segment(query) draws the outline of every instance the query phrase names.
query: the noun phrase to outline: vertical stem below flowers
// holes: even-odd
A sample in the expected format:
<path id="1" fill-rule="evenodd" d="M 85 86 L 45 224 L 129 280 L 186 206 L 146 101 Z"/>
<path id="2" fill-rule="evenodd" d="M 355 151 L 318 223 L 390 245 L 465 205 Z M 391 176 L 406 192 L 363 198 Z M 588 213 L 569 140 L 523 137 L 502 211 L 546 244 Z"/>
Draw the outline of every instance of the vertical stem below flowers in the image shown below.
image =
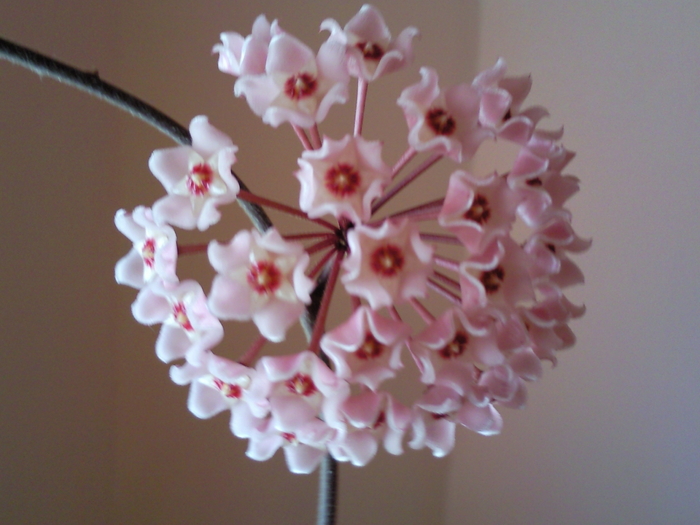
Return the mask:
<path id="1" fill-rule="evenodd" d="M 337 461 L 328 453 L 323 459 L 319 467 L 319 489 L 317 509 L 317 525 L 335 525 L 335 518 L 337 502 L 337 488 L 338 484 L 337 471 Z"/>
<path id="2" fill-rule="evenodd" d="M 361 136 L 364 116 L 365 105 L 367 94 L 368 83 L 365 79 L 358 78 L 358 87 L 356 109 L 354 129 L 354 136 Z"/>

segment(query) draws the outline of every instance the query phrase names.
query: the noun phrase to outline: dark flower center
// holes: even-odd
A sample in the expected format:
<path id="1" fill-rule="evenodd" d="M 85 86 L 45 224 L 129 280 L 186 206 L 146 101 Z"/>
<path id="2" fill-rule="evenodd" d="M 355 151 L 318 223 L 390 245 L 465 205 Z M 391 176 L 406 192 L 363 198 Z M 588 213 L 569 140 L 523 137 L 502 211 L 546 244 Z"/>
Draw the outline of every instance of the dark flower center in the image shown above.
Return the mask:
<path id="1" fill-rule="evenodd" d="M 474 198 L 471 206 L 464 214 L 464 218 L 475 222 L 481 225 L 485 224 L 490 217 L 491 213 L 488 201 L 485 196 L 478 194 Z"/>
<path id="2" fill-rule="evenodd" d="M 359 187 L 361 180 L 360 174 L 352 165 L 345 163 L 339 163 L 331 168 L 327 171 L 324 178 L 325 186 L 330 192 L 339 197 L 345 197 L 353 195 Z"/>
<path id="3" fill-rule="evenodd" d="M 186 179 L 186 186 L 191 195 L 202 196 L 207 194 L 213 180 L 213 171 L 209 165 L 205 163 L 201 163 L 192 167 Z"/>
<path id="4" fill-rule="evenodd" d="M 498 266 L 494 269 L 489 271 L 484 271 L 481 275 L 480 280 L 484 287 L 487 294 L 492 294 L 498 291 L 504 279 L 505 272 L 502 266 Z"/>
<path id="5" fill-rule="evenodd" d="M 285 83 L 284 87 L 284 91 L 288 98 L 294 100 L 298 100 L 312 95 L 317 90 L 317 79 L 308 73 L 298 73 L 288 78 Z"/>
<path id="6" fill-rule="evenodd" d="M 383 277 L 391 277 L 397 274 L 403 267 L 405 262 L 402 250 L 398 247 L 391 244 L 387 244 L 376 249 L 370 257 L 370 265 L 373 271 Z"/>
<path id="7" fill-rule="evenodd" d="M 466 333 L 462 331 L 458 331 L 452 341 L 437 352 L 442 358 L 447 359 L 455 358 L 463 354 L 467 347 L 468 341 L 468 337 Z"/>
<path id="8" fill-rule="evenodd" d="M 364 58 L 368 60 L 373 60 L 377 61 L 381 59 L 384 54 L 383 50 L 378 44 L 371 42 L 359 42 L 354 46 L 362 52 Z"/>
<path id="9" fill-rule="evenodd" d="M 383 353 L 385 346 L 377 340 L 372 334 L 368 332 L 365 337 L 365 339 L 361 346 L 355 351 L 355 355 L 361 360 L 368 360 L 378 358 Z"/>
<path id="10" fill-rule="evenodd" d="M 429 127 L 431 128 L 436 135 L 441 135 L 448 136 L 453 134 L 456 128 L 456 123 L 453 117 L 442 108 L 431 108 L 427 113 L 425 117 Z"/>
<path id="11" fill-rule="evenodd" d="M 247 275 L 247 282 L 256 293 L 263 295 L 268 295 L 273 293 L 280 287 L 282 279 L 282 274 L 273 262 L 267 261 L 262 261 L 251 266 Z"/>

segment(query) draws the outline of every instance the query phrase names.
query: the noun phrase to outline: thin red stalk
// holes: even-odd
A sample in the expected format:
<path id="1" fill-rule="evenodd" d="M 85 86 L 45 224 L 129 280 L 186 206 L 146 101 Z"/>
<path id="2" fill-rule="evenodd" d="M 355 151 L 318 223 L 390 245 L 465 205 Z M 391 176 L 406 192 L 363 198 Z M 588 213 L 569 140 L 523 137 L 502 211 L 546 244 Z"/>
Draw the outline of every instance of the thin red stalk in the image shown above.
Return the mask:
<path id="1" fill-rule="evenodd" d="M 311 143 L 314 149 L 318 149 L 322 146 L 322 142 L 317 124 L 314 124 L 309 131 Z"/>
<path id="2" fill-rule="evenodd" d="M 259 336 L 251 345 L 248 349 L 238 361 L 242 365 L 250 367 L 253 363 L 259 352 L 268 340 L 263 336 Z"/>
<path id="3" fill-rule="evenodd" d="M 335 235 L 330 233 L 324 232 L 317 232 L 313 233 L 296 234 L 288 235 L 281 236 L 286 240 L 292 241 L 310 239 L 322 237 L 331 237 L 335 238 Z"/>
<path id="4" fill-rule="evenodd" d="M 395 218 L 405 216 L 410 216 L 414 214 L 418 214 L 431 213 L 435 211 L 435 208 L 442 208 L 445 199 L 436 199 L 411 208 L 406 209 L 395 213 L 389 216 L 389 218 Z"/>
<path id="5" fill-rule="evenodd" d="M 296 125 L 292 124 L 293 129 L 300 140 L 305 150 L 312 150 L 313 148 L 303 128 Z"/>
<path id="6" fill-rule="evenodd" d="M 444 268 L 457 272 L 459 272 L 459 266 L 460 266 L 459 262 L 452 259 L 446 258 L 437 255 L 433 257 L 435 264 Z"/>
<path id="7" fill-rule="evenodd" d="M 399 159 L 396 163 L 392 169 L 392 181 L 399 173 L 413 158 L 418 153 L 413 147 L 409 147 Z"/>
<path id="8" fill-rule="evenodd" d="M 379 210 L 382 206 L 423 173 L 444 156 L 441 154 L 434 154 L 425 161 L 406 177 L 403 179 L 386 193 L 377 201 L 374 204 L 372 208 L 372 214 Z"/>
<path id="9" fill-rule="evenodd" d="M 430 324 L 434 322 L 435 318 L 427 309 L 427 308 L 416 299 L 412 298 L 408 301 L 414 309 L 416 311 L 426 324 Z"/>
<path id="10" fill-rule="evenodd" d="M 183 255 L 199 253 L 206 252 L 208 247 L 208 242 L 203 244 L 181 245 L 177 244 L 177 255 Z"/>
<path id="11" fill-rule="evenodd" d="M 433 271 L 433 277 L 440 281 L 457 289 L 461 290 L 460 284 L 457 280 L 453 279 L 448 276 L 436 271 Z"/>
<path id="12" fill-rule="evenodd" d="M 435 212 L 410 215 L 410 217 L 413 222 L 424 221 L 429 221 L 437 219 L 438 211 Z M 388 219 L 394 219 L 398 217 L 391 215 L 378 220 L 367 223 L 366 225 L 372 227 L 379 227 L 382 223 Z"/>
<path id="13" fill-rule="evenodd" d="M 322 297 L 318 314 L 309 344 L 309 350 L 318 354 L 320 350 L 319 342 L 325 330 L 325 322 L 328 312 L 333 291 L 339 274 L 340 268 L 344 255 L 344 251 L 337 251 L 330 275 Z"/>
<path id="14" fill-rule="evenodd" d="M 314 278 L 336 251 L 337 250 L 333 249 L 327 252 L 318 262 L 307 275 L 311 278 Z"/>
<path id="15" fill-rule="evenodd" d="M 450 291 L 446 289 L 438 283 L 430 279 L 429 279 L 427 283 L 428 287 L 456 305 L 461 306 L 461 301 L 460 297 Z"/>
<path id="16" fill-rule="evenodd" d="M 420 236 L 421 240 L 432 242 L 437 242 L 456 245 L 462 245 L 461 241 L 455 236 L 435 234 L 425 233 L 421 233 Z"/>
<path id="17" fill-rule="evenodd" d="M 256 195 L 244 190 L 240 190 L 238 196 L 239 199 L 246 201 L 273 208 L 288 214 L 296 216 L 310 221 L 335 231 L 337 228 L 327 221 L 320 219 L 310 219 L 303 211 L 269 199 Z"/>
<path id="18" fill-rule="evenodd" d="M 331 237 L 320 241 L 308 247 L 305 251 L 310 255 L 322 249 L 335 244 L 337 239 L 333 235 Z"/>
<path id="19" fill-rule="evenodd" d="M 354 129 L 354 136 L 361 136 L 364 116 L 365 104 L 367 95 L 368 81 L 358 77 L 358 85 L 356 109 Z"/>

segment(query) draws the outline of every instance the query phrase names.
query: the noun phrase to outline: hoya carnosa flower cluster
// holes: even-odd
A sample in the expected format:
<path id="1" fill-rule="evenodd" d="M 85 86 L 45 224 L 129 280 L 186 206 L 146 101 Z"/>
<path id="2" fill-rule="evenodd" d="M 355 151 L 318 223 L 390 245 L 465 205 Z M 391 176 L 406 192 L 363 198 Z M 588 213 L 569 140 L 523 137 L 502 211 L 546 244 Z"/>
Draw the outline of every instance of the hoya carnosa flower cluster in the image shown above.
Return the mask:
<path id="1" fill-rule="evenodd" d="M 237 149 L 232 140 L 199 115 L 190 122 L 192 145 L 154 151 L 148 166 L 168 192 L 151 207 L 118 212 L 114 222 L 134 247 L 116 266 L 116 281 L 140 289 L 132 308 L 138 322 L 162 325 L 156 344 L 157 357 L 173 364 L 170 375 L 177 384 L 190 385 L 189 408 L 199 418 L 230 411 L 232 433 L 249 441 L 248 456 L 263 461 L 282 448 L 292 472 L 312 472 L 324 454 L 362 466 L 372 459 L 381 444 L 391 454 L 401 454 L 404 443 L 444 457 L 453 447 L 457 424 L 487 436 L 501 432 L 503 407 L 522 408 L 526 401 L 526 384 L 542 376 L 542 360 L 556 362 L 556 352 L 575 343 L 568 323 L 584 310 L 568 301 L 562 290 L 583 282 L 583 274 L 569 256 L 590 246 L 574 233 L 565 203 L 578 189 L 578 179 L 563 172 L 574 155 L 560 144 L 562 133 L 538 127 L 547 110 L 523 104 L 532 84 L 528 76 L 508 77 L 503 59 L 470 82 L 441 88 L 436 70 L 424 66 L 416 83 L 395 95 L 407 122 L 407 151 L 391 165 L 383 160 L 381 138 L 362 131 L 368 85 L 412 63 L 415 28 L 406 28 L 394 40 L 378 10 L 366 5 L 343 27 L 333 19 L 322 22 L 331 35 L 317 53 L 261 15 L 248 36 L 225 32 L 216 47 L 221 71 L 236 76 L 235 90 L 266 123 L 276 127 L 288 121 L 304 146 L 297 164 L 288 170 L 300 183 L 299 208 L 243 190 L 231 170 Z M 221 219 L 218 207 L 241 199 L 308 219 L 310 231 L 237 231 L 226 241 L 187 245 L 177 243 L 175 228 L 206 230 Z M 473 157 L 483 142 L 496 140 L 514 143 L 520 150 L 508 173 L 471 174 L 459 164 Z M 327 283 L 318 305 L 318 316 L 307 348 L 289 348 L 264 356 L 265 346 L 281 342 L 308 306 L 320 275 Z M 322 136 L 318 128 L 334 104 L 347 102 L 350 77 L 358 78 L 354 129 L 339 137 Z M 433 186 L 445 188 L 442 198 L 404 205 L 401 212 L 381 215 L 381 208 L 417 177 L 433 177 Z M 261 334 L 235 362 L 217 355 L 217 346 L 236 326 L 228 321 L 253 321 Z M 205 252 L 217 274 L 206 295 L 199 283 L 181 279 L 176 270 L 177 256 Z M 405 360 L 417 366 L 420 384 L 413 404 L 402 404 L 389 391 Z M 325 329 L 331 299 L 344 293 L 353 310 L 348 320 Z M 514 239 L 515 221 L 523 223 L 526 234 Z M 418 314 L 423 326 L 406 320 Z M 437 297 L 426 306 L 429 293 Z"/>

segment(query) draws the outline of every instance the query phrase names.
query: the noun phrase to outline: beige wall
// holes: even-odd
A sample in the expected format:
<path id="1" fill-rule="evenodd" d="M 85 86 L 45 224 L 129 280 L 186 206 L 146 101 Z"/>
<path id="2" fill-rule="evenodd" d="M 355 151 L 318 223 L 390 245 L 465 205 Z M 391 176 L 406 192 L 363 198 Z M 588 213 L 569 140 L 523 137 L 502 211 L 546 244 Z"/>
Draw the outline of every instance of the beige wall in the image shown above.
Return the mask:
<path id="1" fill-rule="evenodd" d="M 504 55 L 514 73 L 533 73 L 532 101 L 549 106 L 553 124 L 566 124 L 566 145 L 580 153 L 570 170 L 582 178 L 583 192 L 571 203 L 579 233 L 595 237 L 594 248 L 579 260 L 589 283 L 572 295 L 590 308 L 585 318 L 574 326 L 580 341 L 530 392 L 530 404 L 523 412 L 507 412 L 504 435 L 488 439 L 461 431 L 456 452 L 446 461 L 411 451 L 399 459 L 382 454 L 368 468 L 341 468 L 340 523 L 464 524 L 688 524 L 700 518 L 695 490 L 700 483 L 698 394 L 700 281 L 694 271 L 698 257 L 698 120 L 700 7 L 694 2 L 479 1 L 439 1 L 377 2 L 395 32 L 412 23 L 422 30 L 416 65 L 435 64 L 445 82 L 459 82 Z M 151 150 L 169 145 L 168 140 L 138 122 L 68 88 L 0 62 L 0 163 L 4 171 L 0 196 L 2 380 L 0 390 L 0 523 L 223 523 L 256 524 L 313 522 L 316 476 L 291 476 L 280 458 L 259 464 L 244 458 L 245 443 L 230 436 L 224 415 L 203 423 L 185 410 L 186 389 L 174 386 L 151 348 L 158 331 L 135 324 L 128 310 L 135 291 L 113 285 L 113 265 L 129 246 L 112 225 L 114 210 L 152 202 L 163 192 L 145 165 Z M 194 114 L 206 113 L 240 145 L 239 170 L 252 187 L 290 202 L 297 183 L 290 176 L 299 149 L 290 130 L 264 128 L 231 93 L 232 78 L 219 74 L 209 51 L 221 30 L 247 31 L 258 12 L 282 19 L 283 27 L 312 43 L 319 21 L 328 16 L 346 21 L 360 6 L 344 2 L 309 2 L 291 7 L 277 1 L 130 2 L 108 3 L 40 0 L 29 3 L 10 0 L 0 3 L 0 34 L 100 74 L 162 108 L 185 125 Z M 367 132 L 386 139 L 388 159 L 402 152 L 404 128 L 397 107 L 372 103 Z M 225 240 L 245 220 L 232 208 L 214 234 Z M 238 326 L 226 341 L 233 356 L 253 335 Z M 381 90 L 396 92 L 417 77 L 415 69 L 383 83 Z M 180 268 L 209 280 L 205 266 L 190 258 Z M 493 160 L 482 157 L 475 170 L 492 169 Z M 351 107 L 332 114 L 350 121 Z M 323 128 L 339 134 L 346 126 L 338 124 Z M 304 345 L 298 332 L 289 345 Z"/>

